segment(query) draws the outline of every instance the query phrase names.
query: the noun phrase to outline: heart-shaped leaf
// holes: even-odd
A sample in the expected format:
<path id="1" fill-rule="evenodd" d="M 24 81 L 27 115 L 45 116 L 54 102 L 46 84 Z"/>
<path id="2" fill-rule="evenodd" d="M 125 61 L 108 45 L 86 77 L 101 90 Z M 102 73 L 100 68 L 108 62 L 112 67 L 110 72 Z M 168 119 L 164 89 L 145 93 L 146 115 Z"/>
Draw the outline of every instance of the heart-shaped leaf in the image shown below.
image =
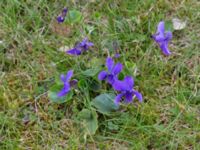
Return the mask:
<path id="1" fill-rule="evenodd" d="M 117 110 L 119 107 L 120 106 L 115 105 L 114 101 L 115 95 L 111 93 L 108 94 L 107 92 L 106 94 L 102 94 L 94 98 L 91 103 L 92 103 L 92 105 L 96 107 L 98 111 L 104 114 L 108 114 L 112 112 Z"/>
<path id="2" fill-rule="evenodd" d="M 97 115 L 95 111 L 91 111 L 87 109 L 83 109 L 78 115 L 78 118 L 84 125 L 86 133 L 92 134 L 96 134 L 95 133 L 98 127 L 98 124 Z"/>

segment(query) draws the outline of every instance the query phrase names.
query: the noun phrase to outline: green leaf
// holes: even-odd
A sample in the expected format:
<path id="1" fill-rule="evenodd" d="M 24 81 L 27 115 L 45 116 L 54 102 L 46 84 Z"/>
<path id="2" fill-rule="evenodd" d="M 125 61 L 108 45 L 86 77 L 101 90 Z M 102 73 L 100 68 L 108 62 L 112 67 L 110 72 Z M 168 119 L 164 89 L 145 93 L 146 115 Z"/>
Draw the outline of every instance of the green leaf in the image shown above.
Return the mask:
<path id="1" fill-rule="evenodd" d="M 68 14 L 68 16 L 67 20 L 71 23 L 77 23 L 81 21 L 82 19 L 82 15 L 80 11 L 74 10 L 70 10 Z"/>
<path id="2" fill-rule="evenodd" d="M 117 110 L 120 107 L 116 105 L 115 105 L 114 101 L 115 95 L 111 93 L 112 94 L 102 94 L 98 96 L 92 100 L 91 104 L 96 107 L 98 111 L 104 114 L 108 114 L 112 112 Z"/>
<path id="3" fill-rule="evenodd" d="M 57 94 L 63 87 L 63 85 L 54 85 L 48 92 L 48 96 L 52 102 L 57 103 L 59 104 L 64 103 L 72 99 L 73 93 L 71 90 L 67 95 L 62 97 L 58 97 Z"/>
<path id="4" fill-rule="evenodd" d="M 84 125 L 86 133 L 92 134 L 96 134 L 95 133 L 98 127 L 98 124 L 97 115 L 95 111 L 91 111 L 87 109 L 83 109 L 78 115 L 78 118 Z"/>
<path id="5" fill-rule="evenodd" d="M 90 68 L 92 69 L 88 69 L 82 72 L 83 75 L 91 77 L 95 76 L 100 70 L 100 68 Z"/>

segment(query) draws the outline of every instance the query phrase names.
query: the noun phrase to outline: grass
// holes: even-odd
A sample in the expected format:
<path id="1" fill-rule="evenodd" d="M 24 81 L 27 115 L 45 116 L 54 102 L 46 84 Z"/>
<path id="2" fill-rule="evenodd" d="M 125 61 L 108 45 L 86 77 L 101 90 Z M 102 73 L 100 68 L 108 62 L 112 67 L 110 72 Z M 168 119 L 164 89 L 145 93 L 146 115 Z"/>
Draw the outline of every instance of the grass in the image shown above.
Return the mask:
<path id="1" fill-rule="evenodd" d="M 98 149 L 200 149 L 200 73 L 200 54 L 199 49 L 200 45 L 199 41 L 200 35 L 200 4 L 197 0 L 187 1 L 182 1 L 178 0 L 174 1 L 152 0 L 143 1 L 121 0 L 104 0 L 95 2 L 89 1 L 64 1 L 60 2 L 56 1 L 28 1 L 8 0 L 0 2 L 0 6 L 1 10 L 0 14 L 0 40 L 4 42 L 0 46 L 0 127 L 0 149 Z M 65 105 L 59 105 L 50 102 L 47 96 L 47 92 L 53 82 L 54 78 L 67 69 L 72 68 L 76 70 L 82 65 L 93 66 L 91 58 L 102 58 L 102 64 L 108 49 L 112 55 L 113 42 L 117 42 L 122 56 L 120 59 L 123 64 L 128 63 L 137 67 L 137 72 L 129 72 L 134 76 L 136 87 L 144 95 L 144 103 L 140 104 L 136 102 L 122 107 L 122 111 L 118 112 L 113 116 L 107 117 L 99 114 L 99 126 L 95 135 L 89 136 L 85 142 L 79 130 L 80 126 L 75 123 L 77 113 L 81 110 L 77 102 L 83 100 L 85 96 L 81 91 L 78 96 L 74 96 L 73 102 Z M 173 39 L 170 44 L 170 48 L 173 53 L 170 57 L 164 57 L 150 37 L 155 32 L 157 23 L 161 20 L 169 21 L 176 17 L 187 21 L 187 26 L 182 30 L 173 32 Z M 59 48 L 66 45 L 70 47 L 77 41 L 81 39 L 86 36 L 95 44 L 94 50 L 83 57 L 72 58 L 62 52 L 58 51 Z M 55 19 L 60 12 L 63 6 L 67 6 L 71 9 L 79 10 L 83 14 L 84 18 L 83 22 L 70 26 L 56 24 Z"/>

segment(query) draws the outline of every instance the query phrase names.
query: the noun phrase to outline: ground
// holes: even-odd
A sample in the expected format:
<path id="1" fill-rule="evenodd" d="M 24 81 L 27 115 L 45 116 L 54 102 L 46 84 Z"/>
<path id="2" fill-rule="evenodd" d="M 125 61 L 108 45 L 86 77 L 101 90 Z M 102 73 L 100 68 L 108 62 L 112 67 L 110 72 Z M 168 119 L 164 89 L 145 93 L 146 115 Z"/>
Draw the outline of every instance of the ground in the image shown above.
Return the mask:
<path id="1" fill-rule="evenodd" d="M 0 42 L 0 85 L 0 149 L 4 150 L 19 149 L 134 149 L 200 149 L 200 50 L 200 2 L 196 0 L 185 1 L 179 0 L 172 1 L 162 0 L 148 0 L 144 1 L 132 0 L 98 0 L 64 1 L 45 0 L 41 1 L 21 0 L 0 1 Z M 84 94 L 79 92 L 79 97 L 74 96 L 73 102 L 69 104 L 54 104 L 48 98 L 47 93 L 54 80 L 61 72 L 73 67 L 74 62 L 94 66 L 90 58 L 100 58 L 104 61 L 108 50 L 113 54 L 112 49 L 118 49 L 121 55 L 120 61 L 124 64 L 130 64 L 135 70 L 130 74 L 134 76 L 136 88 L 143 94 L 144 102 L 140 104 L 136 100 L 128 105 L 121 105 L 122 109 L 111 116 L 105 116 L 98 113 L 99 126 L 95 135 L 88 136 L 84 139 L 79 131 L 79 127 L 76 123 L 76 115 L 79 110 L 78 101 L 83 99 Z M 167 57 L 162 54 L 160 49 L 151 38 L 151 34 L 155 33 L 158 22 L 162 20 L 169 22 L 174 18 L 178 18 L 187 22 L 186 27 L 181 30 L 173 31 L 173 38 L 169 45 L 172 55 Z M 86 36 L 96 45 L 84 56 L 72 57 L 58 49 L 64 46 L 71 47 Z M 58 24 L 55 19 L 60 13 L 65 5 L 71 10 L 77 10 L 81 12 L 83 17 L 81 22 L 72 25 Z"/>

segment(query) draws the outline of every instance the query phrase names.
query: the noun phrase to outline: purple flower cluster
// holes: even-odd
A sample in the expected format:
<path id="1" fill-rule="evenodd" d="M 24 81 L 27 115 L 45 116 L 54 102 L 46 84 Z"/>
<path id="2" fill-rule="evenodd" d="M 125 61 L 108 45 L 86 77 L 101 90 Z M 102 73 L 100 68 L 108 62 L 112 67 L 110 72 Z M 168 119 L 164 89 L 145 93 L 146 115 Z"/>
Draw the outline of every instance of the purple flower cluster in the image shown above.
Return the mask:
<path id="1" fill-rule="evenodd" d="M 98 78 L 100 80 L 106 80 L 111 86 L 112 84 L 113 89 L 119 92 L 115 99 L 115 104 L 118 105 L 119 105 L 120 101 L 124 98 L 125 103 L 129 103 L 132 102 L 133 98 L 133 96 L 136 96 L 141 103 L 143 99 L 141 93 L 133 89 L 134 85 L 134 82 L 132 77 L 130 76 L 126 76 L 123 81 L 118 79 L 118 75 L 122 70 L 123 67 L 121 63 L 118 63 L 115 65 L 113 60 L 109 56 L 106 60 L 106 64 L 108 71 L 106 71 L 104 70 L 99 73 Z"/>
<path id="2" fill-rule="evenodd" d="M 133 77 L 129 76 L 126 76 L 123 80 L 119 80 L 118 77 L 119 73 L 123 70 L 123 65 L 119 62 L 115 64 L 115 63 L 111 57 L 106 58 L 106 64 L 107 70 L 103 70 L 98 74 L 98 78 L 100 81 L 104 80 L 111 85 L 114 90 L 118 92 L 118 94 L 115 98 L 115 104 L 118 105 L 122 100 L 126 103 L 128 103 L 132 102 L 135 97 L 142 103 L 143 99 L 142 94 L 134 89 L 134 82 Z M 172 32 L 169 31 L 165 32 L 165 28 L 164 23 L 162 20 L 158 25 L 156 34 L 152 35 L 152 38 L 157 42 L 161 49 L 163 53 L 167 56 L 171 54 L 170 50 L 168 48 L 168 44 L 169 42 L 172 38 Z M 69 70 L 66 75 L 61 75 L 60 78 L 63 83 L 63 88 L 58 92 L 57 96 L 60 97 L 64 96 L 70 92 L 72 86 L 76 84 L 77 80 L 69 80 L 72 78 L 73 74 L 73 70 Z M 71 49 L 66 51 L 68 54 L 77 56 L 88 50 L 89 48 L 90 47 L 94 45 L 91 41 L 90 43 L 86 37 L 83 41 L 77 44 Z M 65 8 L 60 16 L 58 16 L 57 21 L 59 22 L 63 22 L 65 18 L 67 12 L 67 8 Z M 114 57 L 119 57 L 119 53 L 116 53 Z"/>
<path id="3" fill-rule="evenodd" d="M 84 52 L 88 50 L 89 48 L 90 47 L 94 45 L 91 41 L 90 43 L 86 37 L 83 41 L 75 45 L 75 47 L 67 51 L 68 54 L 73 55 L 80 55 Z"/>
<path id="4" fill-rule="evenodd" d="M 157 27 L 157 31 L 156 34 L 152 35 L 152 37 L 159 46 L 163 53 L 163 54 L 167 56 L 171 54 L 170 50 L 168 48 L 168 44 L 169 42 L 172 38 L 172 32 L 169 31 L 165 32 L 165 25 L 164 21 L 163 21 L 159 22 L 159 23 Z"/>

